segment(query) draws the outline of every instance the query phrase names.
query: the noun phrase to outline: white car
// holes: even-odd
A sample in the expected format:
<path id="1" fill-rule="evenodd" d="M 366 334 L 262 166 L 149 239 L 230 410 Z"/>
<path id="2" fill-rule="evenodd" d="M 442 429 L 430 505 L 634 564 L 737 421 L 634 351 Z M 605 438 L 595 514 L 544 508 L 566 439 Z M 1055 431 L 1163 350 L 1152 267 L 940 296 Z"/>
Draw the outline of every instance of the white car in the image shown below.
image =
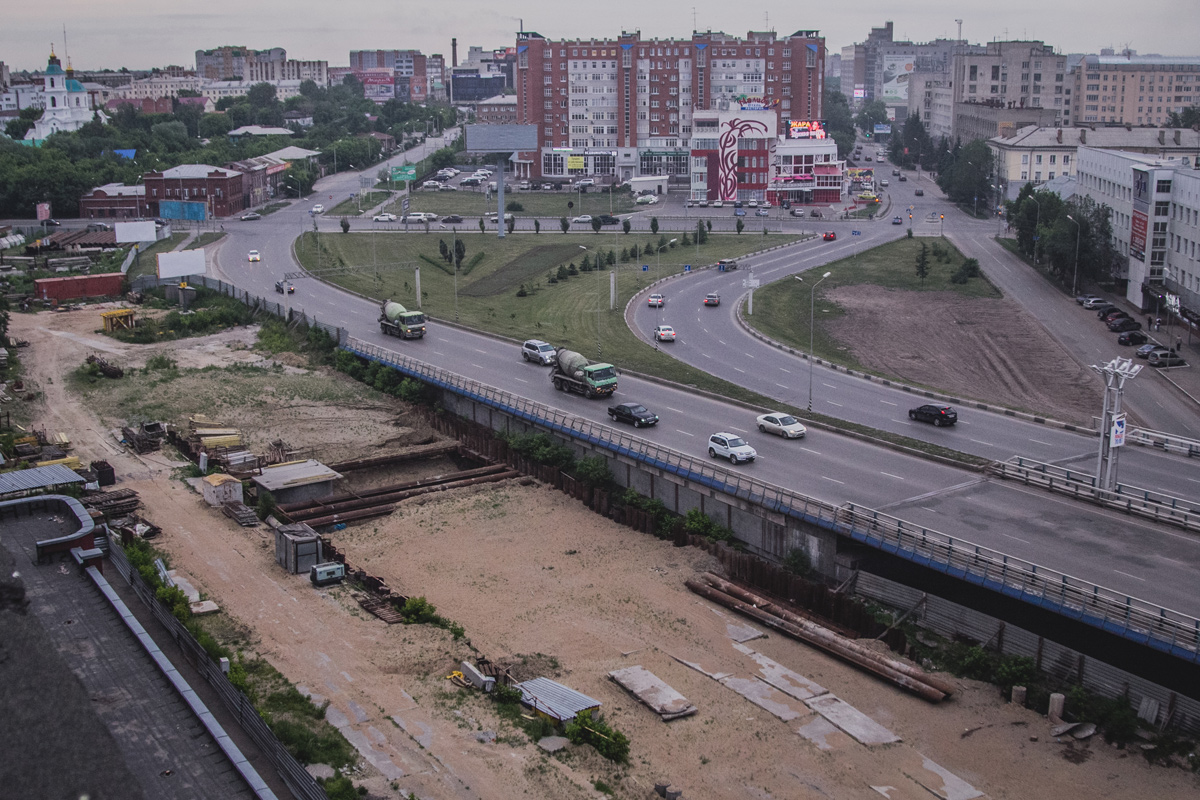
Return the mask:
<path id="1" fill-rule="evenodd" d="M 752 199 L 747 202 L 747 207 L 752 208 L 759 208 L 759 203 L 756 199 Z"/>
<path id="2" fill-rule="evenodd" d="M 410 223 L 416 223 L 433 222 L 437 221 L 437 215 L 429 212 L 410 212 L 399 218 L 399 222 Z"/>
<path id="3" fill-rule="evenodd" d="M 395 214 L 384 212 L 373 217 L 373 222 L 394 222 L 398 219 Z"/>
<path id="4" fill-rule="evenodd" d="M 734 465 L 744 462 L 756 460 L 757 452 L 743 438 L 731 433 L 719 432 L 710 436 L 708 451 L 710 457 L 721 457 L 726 458 Z"/>
<path id="5" fill-rule="evenodd" d="M 261 262 L 261 257 L 259 251 L 255 250 L 250 250 L 248 256 L 248 262 Z"/>
<path id="6" fill-rule="evenodd" d="M 648 301 L 648 306 L 660 308 L 665 305 L 665 298 L 662 294 L 654 293 L 649 296 Z"/>
<path id="7" fill-rule="evenodd" d="M 772 412 L 757 417 L 756 422 L 760 432 L 779 435 L 786 439 L 795 438 L 804 438 L 806 434 L 806 428 L 792 416 L 776 412 Z"/>
<path id="8" fill-rule="evenodd" d="M 637 198 L 636 204 L 641 205 L 657 204 L 658 198 L 654 195 L 642 195 Z"/>
<path id="9" fill-rule="evenodd" d="M 571 223 L 584 224 L 591 224 L 593 218 L 589 215 L 582 215 L 573 219 Z"/>
<path id="10" fill-rule="evenodd" d="M 317 204 L 312 207 L 311 214 L 319 214 L 323 213 L 325 209 L 322 204 Z"/>
<path id="11" fill-rule="evenodd" d="M 654 331 L 654 337 L 656 341 L 676 341 L 676 333 L 672 327 L 668 325 L 658 325 Z"/>
<path id="12" fill-rule="evenodd" d="M 711 202 L 710 207 L 715 208 L 723 208 L 723 200 L 715 200 Z"/>
<path id="13" fill-rule="evenodd" d="M 431 180 L 430 181 L 426 181 L 422 184 L 422 188 L 427 189 L 436 190 L 441 188 L 442 185 L 439 181 Z"/>

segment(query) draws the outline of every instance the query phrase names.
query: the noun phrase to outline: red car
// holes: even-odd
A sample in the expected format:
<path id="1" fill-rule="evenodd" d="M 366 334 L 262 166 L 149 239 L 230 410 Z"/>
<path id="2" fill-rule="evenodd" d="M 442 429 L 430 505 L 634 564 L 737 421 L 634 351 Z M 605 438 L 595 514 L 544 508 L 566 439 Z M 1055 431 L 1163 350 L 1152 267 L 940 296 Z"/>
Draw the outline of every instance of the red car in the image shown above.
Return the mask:
<path id="1" fill-rule="evenodd" d="M 836 233 L 833 231 L 826 231 L 823 236 L 823 241 L 836 241 Z"/>

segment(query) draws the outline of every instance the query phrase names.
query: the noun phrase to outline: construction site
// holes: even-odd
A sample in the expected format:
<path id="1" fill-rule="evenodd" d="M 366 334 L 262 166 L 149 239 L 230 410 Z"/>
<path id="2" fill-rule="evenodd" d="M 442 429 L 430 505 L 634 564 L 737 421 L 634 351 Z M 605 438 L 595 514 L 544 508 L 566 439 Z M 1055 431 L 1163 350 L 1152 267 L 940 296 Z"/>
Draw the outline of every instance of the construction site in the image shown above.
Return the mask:
<path id="1" fill-rule="evenodd" d="M 97 313 L 13 315 L 9 335 L 25 342 L 20 387 L 8 384 L 0 412 L 28 403 L 33 422 L 13 431 L 18 457 L 31 466 L 75 472 L 80 502 L 116 542 L 143 539 L 160 555 L 162 574 L 185 593 L 204 630 L 236 640 L 237 658 L 263 659 L 319 707 L 357 754 L 345 773 L 373 798 L 667 798 L 975 798 L 1184 796 L 1198 788 L 1193 772 L 1151 764 L 1138 749 L 1110 746 L 1092 728 L 1013 701 L 994 685 L 955 677 L 907 658 L 924 644 L 903 627 L 901 613 L 884 614 L 838 591 L 686 530 L 682 518 L 668 523 L 611 487 L 592 485 L 530 458 L 479 426 L 383 395 L 294 353 L 261 352 L 253 325 L 209 337 L 151 345 L 126 345 L 101 335 Z M 581 711 L 590 711 L 629 740 L 628 760 L 611 762 L 592 746 L 569 743 L 562 730 Z M 189 796 L 153 774 L 130 759 L 134 779 L 147 797 Z M 248 756 L 276 797 L 301 796 L 292 780 L 269 776 L 269 758 Z M 499 685 L 520 692 L 521 713 L 506 717 L 489 695 Z M 21 570 L 53 570 L 71 563 L 63 550 L 36 566 L 12 552 Z M 417 599 L 432 607 L 426 624 L 412 624 Z M 90 359 L 104 379 L 72 378 Z M 306 762 L 307 774 L 329 777 L 332 767 Z M 528 722 L 546 721 L 545 736 L 530 737 Z M 117 569 L 104 570 L 111 583 L 123 580 Z"/>

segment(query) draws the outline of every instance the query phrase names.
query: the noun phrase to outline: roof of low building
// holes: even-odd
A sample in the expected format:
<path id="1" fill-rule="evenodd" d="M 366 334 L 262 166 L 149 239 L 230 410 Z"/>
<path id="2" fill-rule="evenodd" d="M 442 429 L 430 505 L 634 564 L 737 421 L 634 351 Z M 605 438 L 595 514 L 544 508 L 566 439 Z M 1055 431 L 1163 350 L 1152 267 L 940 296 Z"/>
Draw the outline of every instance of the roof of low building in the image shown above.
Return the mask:
<path id="1" fill-rule="evenodd" d="M 119 183 L 110 183 L 95 188 L 92 192 L 102 191 L 109 196 L 145 196 L 145 188 L 144 184 L 137 184 L 132 186 Z"/>
<path id="2" fill-rule="evenodd" d="M 241 174 L 235 171 L 213 166 L 201 164 L 184 164 L 165 170 L 161 173 L 163 178 L 178 179 L 207 178 L 213 173 L 219 173 L 219 177 L 231 177 Z"/>
<path id="3" fill-rule="evenodd" d="M 297 160 L 314 157 L 320 155 L 320 151 L 315 151 L 296 146 L 289 146 L 268 154 L 270 156 L 285 161 Z"/>
<path id="4" fill-rule="evenodd" d="M 252 479 L 257 485 L 272 492 L 304 485 L 341 479 L 343 476 L 316 460 L 310 459 L 303 461 L 292 462 L 264 467 L 261 474 Z"/>
<path id="5" fill-rule="evenodd" d="M 232 482 L 239 482 L 238 479 L 230 475 L 222 473 L 214 473 L 203 478 L 204 481 L 210 485 L 216 487 Z"/>
<path id="6" fill-rule="evenodd" d="M 247 135 L 257 136 L 260 135 L 285 135 L 289 136 L 293 135 L 292 129 L 270 126 L 248 125 L 231 130 L 227 135 L 233 137 Z"/>
<path id="7" fill-rule="evenodd" d="M 566 721 L 572 720 L 582 711 L 600 708 L 601 702 L 596 700 L 545 677 L 539 677 L 515 685 L 522 693 L 522 702 L 555 719 Z"/>
<path id="8" fill-rule="evenodd" d="M 1200 144 L 1200 133 L 1192 129 L 1171 129 L 1115 126 L 1092 129 L 1088 127 L 1043 127 L 1030 125 L 1018 129 L 1010 135 L 994 137 L 988 140 L 993 146 L 1009 148 L 1087 147 L 1116 149 L 1129 148 L 1182 148 L 1194 151 Z M 1180 137 L 1180 144 L 1174 143 L 1177 132 Z"/>
<path id="9" fill-rule="evenodd" d="M 72 483 L 85 483 L 84 479 L 72 470 L 60 464 L 50 465 L 0 474 L 0 496 L 21 492 L 32 491 Z"/>

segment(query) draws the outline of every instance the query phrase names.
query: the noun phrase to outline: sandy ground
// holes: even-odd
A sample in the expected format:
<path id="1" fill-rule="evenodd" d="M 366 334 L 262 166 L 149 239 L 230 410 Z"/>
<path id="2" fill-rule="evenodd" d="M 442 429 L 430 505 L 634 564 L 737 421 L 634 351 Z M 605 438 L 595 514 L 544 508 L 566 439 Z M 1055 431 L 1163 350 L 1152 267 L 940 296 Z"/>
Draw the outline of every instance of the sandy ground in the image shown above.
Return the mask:
<path id="1" fill-rule="evenodd" d="M 833 289 L 829 296 L 848 313 L 824 324 L 833 337 L 846 344 L 853 356 L 868 369 L 962 397 L 996 404 L 1086 426 L 1103 405 L 1103 387 L 1092 372 L 1079 364 L 1036 320 L 1011 299 L 967 298 L 952 292 L 908 292 L 866 285 Z M 920 312 L 906 310 L 917 303 Z"/>
<path id="2" fill-rule="evenodd" d="M 78 366 L 89 348 L 124 348 L 93 334 L 94 314 L 14 315 L 13 334 L 32 343 L 22 354 L 30 382 L 45 394 L 37 415 L 46 428 L 68 432 L 85 461 L 104 456 L 116 469 L 120 484 L 141 492 L 146 514 L 165 531 L 156 544 L 228 615 L 254 632 L 256 649 L 292 681 L 331 703 L 328 715 L 365 754 L 356 779 L 380 798 L 411 791 L 421 798 L 600 798 L 595 781 L 612 788 L 617 797 L 648 798 L 656 782 L 670 783 L 688 798 L 907 798 L 976 796 L 938 775 L 931 762 L 993 799 L 1184 797 L 1200 791 L 1195 775 L 1147 765 L 1141 755 L 1107 746 L 1100 740 L 1057 742 L 1040 714 L 1003 703 L 995 688 L 960 680 L 961 693 L 934 707 L 799 643 L 771 635 L 744 644 L 816 682 L 900 737 L 900 743 L 868 747 L 837 731 L 825 737 L 825 750 L 794 732 L 818 719 L 798 701 L 788 700 L 787 722 L 676 659 L 752 680 L 758 666 L 731 642 L 730 630 L 750 625 L 688 592 L 682 581 L 713 565 L 703 552 L 671 545 L 611 524 L 550 489 L 518 481 L 408 501 L 392 516 L 333 534 L 352 559 L 405 595 L 426 597 L 442 615 L 464 625 L 469 643 L 427 626 L 387 625 L 362 611 L 344 586 L 321 591 L 277 568 L 266 531 L 238 528 L 175 479 L 166 453 L 141 458 L 116 452 L 96 411 L 65 390 L 64 373 Z M 480 695 L 455 688 L 444 677 L 475 652 L 512 665 L 526 677 L 543 674 L 601 701 L 606 718 L 632 740 L 630 764 L 616 768 L 585 747 L 549 757 L 498 718 Z M 699 714 L 666 724 L 607 678 L 608 671 L 639 663 L 698 706 Z M 180 365 L 255 357 L 234 341 L 202 340 L 172 347 Z M 377 409 L 379 439 L 396 435 L 393 417 Z M 339 426 L 320 428 L 314 420 L 303 433 L 332 442 Z M 430 462 L 416 469 L 422 474 L 450 470 L 449 464 Z M 119 350 L 127 365 L 144 352 L 134 348 Z"/>

